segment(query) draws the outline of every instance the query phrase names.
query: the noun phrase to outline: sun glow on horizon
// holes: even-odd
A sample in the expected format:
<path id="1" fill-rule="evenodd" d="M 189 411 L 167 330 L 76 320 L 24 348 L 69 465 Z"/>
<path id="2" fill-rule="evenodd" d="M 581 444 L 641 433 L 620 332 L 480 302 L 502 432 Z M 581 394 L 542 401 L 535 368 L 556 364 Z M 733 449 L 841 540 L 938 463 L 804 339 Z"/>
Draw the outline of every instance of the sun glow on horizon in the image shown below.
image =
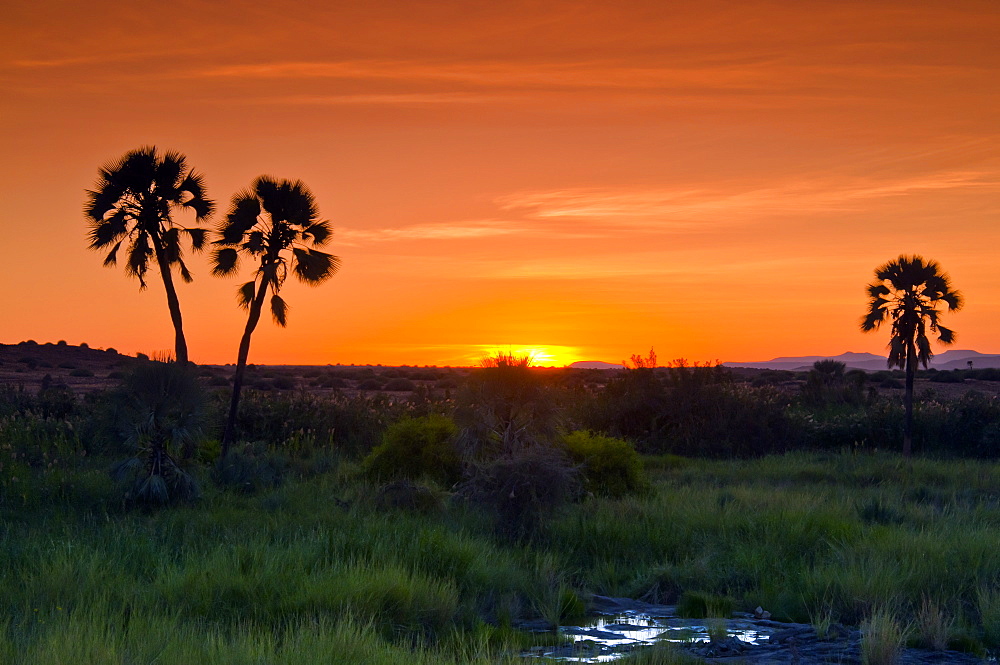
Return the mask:
<path id="1" fill-rule="evenodd" d="M 470 365 L 478 365 L 483 358 L 503 354 L 509 354 L 515 356 L 529 356 L 532 366 L 549 367 L 563 367 L 580 360 L 579 348 L 570 346 L 548 345 L 530 345 L 493 344 L 489 345 L 477 345 L 475 355 L 469 355 Z"/>

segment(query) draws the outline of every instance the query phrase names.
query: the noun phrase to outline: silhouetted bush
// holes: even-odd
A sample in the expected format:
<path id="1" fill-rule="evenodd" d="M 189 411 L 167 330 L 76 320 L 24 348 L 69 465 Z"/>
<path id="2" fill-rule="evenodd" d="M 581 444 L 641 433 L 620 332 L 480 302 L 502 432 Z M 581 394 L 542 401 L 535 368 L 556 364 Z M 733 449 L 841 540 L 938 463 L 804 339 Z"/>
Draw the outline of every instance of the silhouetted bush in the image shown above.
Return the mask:
<path id="1" fill-rule="evenodd" d="M 579 496 L 581 491 L 578 469 L 563 451 L 553 447 L 535 444 L 511 453 L 474 463 L 468 470 L 466 478 L 459 487 L 457 497 L 482 508 L 494 519 L 494 526 L 499 533 L 516 538 L 529 538 L 536 533 L 544 518 L 553 514 L 556 509 Z"/>
<path id="2" fill-rule="evenodd" d="M 574 463 L 582 466 L 584 489 L 597 495 L 618 497 L 643 491 L 648 487 L 640 457 L 631 444 L 624 440 L 600 435 L 585 431 L 575 431 L 561 437 L 560 442 Z"/>
<path id="3" fill-rule="evenodd" d="M 62 383 L 54 383 L 50 375 L 44 375 L 36 401 L 38 411 L 43 418 L 65 419 L 73 413 L 76 403 L 76 396 L 69 387 Z"/>
<path id="4" fill-rule="evenodd" d="M 383 385 L 383 381 L 378 378 L 372 377 L 360 381 L 357 387 L 360 390 L 376 391 L 382 389 Z"/>
<path id="5" fill-rule="evenodd" d="M 77 368 L 79 369 L 74 369 L 69 372 L 69 376 L 81 378 L 84 377 L 93 377 L 94 375 L 93 371 L 85 368 Z"/>
<path id="6" fill-rule="evenodd" d="M 957 371 L 934 371 L 929 373 L 929 381 L 939 383 L 963 383 L 964 379 L 962 373 Z"/>
<path id="7" fill-rule="evenodd" d="M 381 388 L 386 391 L 394 391 L 398 392 L 405 391 L 413 391 L 415 387 L 414 382 L 408 379 L 399 377 L 391 379 Z"/>
<path id="8" fill-rule="evenodd" d="M 656 454 L 671 453 L 688 456 L 707 456 L 716 457 L 760 455 L 787 449 L 796 445 L 787 413 L 790 400 L 784 392 L 769 386 L 756 387 L 734 382 L 728 370 L 720 366 L 689 366 L 681 359 L 668 368 L 655 370 L 643 367 L 627 370 L 615 377 L 591 404 L 585 404 L 578 418 L 590 429 L 633 441 L 641 452 Z"/>
<path id="9" fill-rule="evenodd" d="M 455 419 L 460 428 L 459 443 L 462 453 L 470 458 L 488 459 L 498 456 L 512 456 L 518 451 L 537 444 L 551 444 L 555 439 L 560 420 L 552 390 L 541 381 L 537 373 L 530 368 L 530 358 L 502 353 L 483 359 L 481 367 L 474 369 L 461 387 L 456 398 Z"/>
<path id="10" fill-rule="evenodd" d="M 455 446 L 455 439 L 458 429 L 454 422 L 438 413 L 416 418 L 406 418 L 391 425 L 384 434 L 382 443 L 373 449 L 363 463 L 366 472 L 380 479 L 406 478 L 415 479 L 427 477 L 449 486 L 460 480 L 462 471 L 461 461 Z"/>
<path id="11" fill-rule="evenodd" d="M 280 390 L 294 390 L 297 384 L 294 378 L 286 376 L 278 376 L 273 379 L 273 388 Z"/>
<path id="12" fill-rule="evenodd" d="M 286 449 L 290 444 L 307 449 L 327 449 L 364 455 L 379 443 L 383 432 L 389 423 L 399 419 L 403 413 L 404 407 L 390 403 L 383 395 L 349 397 L 338 394 L 320 396 L 303 393 L 280 393 L 272 396 L 249 390 L 242 398 L 237 421 L 236 440 L 249 441 L 263 441 L 269 445 Z"/>

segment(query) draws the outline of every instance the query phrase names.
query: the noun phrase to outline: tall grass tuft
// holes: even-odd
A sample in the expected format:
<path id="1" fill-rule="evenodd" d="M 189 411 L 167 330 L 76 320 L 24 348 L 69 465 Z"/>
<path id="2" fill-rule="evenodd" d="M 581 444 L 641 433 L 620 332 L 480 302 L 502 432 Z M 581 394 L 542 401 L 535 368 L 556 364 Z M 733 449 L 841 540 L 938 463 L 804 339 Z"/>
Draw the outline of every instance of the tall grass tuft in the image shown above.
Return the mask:
<path id="1" fill-rule="evenodd" d="M 935 601 L 925 595 L 916 616 L 917 639 L 922 647 L 938 651 L 947 650 L 955 619 L 946 617 L 945 613 Z"/>
<path id="2" fill-rule="evenodd" d="M 861 653 L 863 665 L 894 665 L 898 662 L 904 642 L 905 632 L 893 613 L 885 607 L 881 607 L 874 610 L 861 624 L 862 637 L 861 642 Z"/>

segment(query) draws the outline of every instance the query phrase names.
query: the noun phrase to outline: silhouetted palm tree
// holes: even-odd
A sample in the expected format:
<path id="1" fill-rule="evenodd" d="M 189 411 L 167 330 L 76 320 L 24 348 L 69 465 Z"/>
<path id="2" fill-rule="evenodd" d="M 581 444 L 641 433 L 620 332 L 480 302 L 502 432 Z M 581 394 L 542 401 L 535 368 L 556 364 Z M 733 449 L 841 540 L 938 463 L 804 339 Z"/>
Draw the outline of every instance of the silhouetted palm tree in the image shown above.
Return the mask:
<path id="1" fill-rule="evenodd" d="M 90 248 L 97 250 L 111 248 L 104 261 L 105 266 L 116 266 L 118 251 L 123 248 L 127 255 L 126 273 L 137 278 L 142 290 L 147 286 L 145 279 L 151 258 L 155 260 L 165 288 L 170 315 L 175 331 L 175 353 L 178 363 L 187 363 L 188 356 L 179 303 L 172 277 L 172 270 L 176 266 L 185 283 L 193 279 L 182 259 L 181 234 L 187 236 L 194 251 L 203 248 L 206 230 L 202 228 L 186 228 L 174 224 L 171 214 L 177 208 L 193 210 L 197 224 L 205 221 L 212 213 L 214 203 L 205 197 L 202 177 L 187 168 L 185 156 L 171 151 L 159 156 L 155 147 L 149 146 L 128 152 L 120 159 L 102 167 L 94 190 L 88 190 L 85 214 L 90 220 Z"/>
<path id="2" fill-rule="evenodd" d="M 952 289 L 948 275 L 942 271 L 936 262 L 926 260 L 919 256 L 901 256 L 877 268 L 874 273 L 876 278 L 867 288 L 869 298 L 868 311 L 861 321 L 861 329 L 866 332 L 877 330 L 884 321 L 891 320 L 891 336 L 889 344 L 888 367 L 906 368 L 905 412 L 903 454 L 909 456 L 912 450 L 912 420 L 913 382 L 917 363 L 926 366 L 933 355 L 927 335 L 928 330 L 938 336 L 938 342 L 951 345 L 955 340 L 955 332 L 940 324 L 938 306 L 943 303 L 949 312 L 960 309 L 963 303 L 961 293 Z"/>
<path id="3" fill-rule="evenodd" d="M 233 437 L 240 396 L 252 334 L 258 323 L 265 298 L 270 290 L 270 307 L 273 319 L 280 326 L 286 326 L 287 305 L 278 293 L 290 270 L 300 281 L 314 286 L 332 277 L 339 267 L 339 258 L 314 248 L 325 245 L 332 233 L 329 222 L 321 220 L 313 196 L 303 183 L 261 176 L 252 184 L 251 189 L 234 195 L 228 216 L 218 229 L 220 237 L 214 244 L 223 246 L 213 254 L 213 273 L 219 277 L 237 273 L 241 256 L 252 259 L 256 265 L 255 278 L 238 288 L 238 305 L 248 310 L 248 320 L 240 343 L 230 408 L 222 443 L 222 457 L 226 456 Z"/>

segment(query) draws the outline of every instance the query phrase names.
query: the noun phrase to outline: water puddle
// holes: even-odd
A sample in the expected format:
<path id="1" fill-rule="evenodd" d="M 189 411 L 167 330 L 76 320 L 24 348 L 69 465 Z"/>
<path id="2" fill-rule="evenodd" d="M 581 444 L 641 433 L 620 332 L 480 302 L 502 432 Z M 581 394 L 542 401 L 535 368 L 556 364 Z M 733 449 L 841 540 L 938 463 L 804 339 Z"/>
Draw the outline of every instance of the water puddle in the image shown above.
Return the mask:
<path id="1" fill-rule="evenodd" d="M 634 649 L 651 646 L 664 641 L 679 644 L 708 643 L 713 633 L 717 639 L 735 639 L 752 646 L 767 642 L 769 636 L 751 621 L 738 619 L 711 619 L 707 620 L 685 619 L 667 615 L 661 616 L 640 612 L 625 612 L 620 614 L 596 617 L 592 623 L 580 626 L 561 626 L 558 633 L 566 640 L 561 646 L 537 647 L 524 655 L 547 658 L 567 662 L 594 663 L 611 662 L 623 657 Z"/>

